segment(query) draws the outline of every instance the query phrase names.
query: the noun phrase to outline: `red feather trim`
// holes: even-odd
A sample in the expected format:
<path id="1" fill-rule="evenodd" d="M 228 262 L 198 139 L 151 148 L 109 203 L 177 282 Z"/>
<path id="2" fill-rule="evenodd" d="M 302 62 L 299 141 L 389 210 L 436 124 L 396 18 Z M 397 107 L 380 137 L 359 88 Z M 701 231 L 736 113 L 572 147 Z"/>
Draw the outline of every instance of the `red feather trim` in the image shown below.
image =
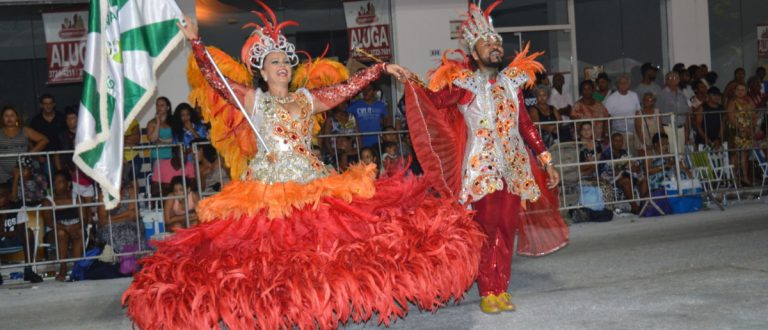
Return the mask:
<path id="1" fill-rule="evenodd" d="M 475 278 L 484 236 L 471 218 L 471 213 L 455 202 L 435 197 L 424 180 L 413 176 L 400 175 L 377 181 L 375 197 L 368 199 L 355 199 L 350 203 L 327 197 L 315 208 L 309 206 L 295 210 L 289 218 L 271 219 L 262 214 L 238 219 L 221 219 L 178 232 L 170 240 L 157 242 L 157 252 L 142 260 L 143 267 L 123 296 L 130 317 L 141 329 L 210 329 L 222 322 L 230 328 L 265 329 L 291 328 L 324 329 L 336 328 L 349 322 L 366 322 L 378 313 L 378 324 L 390 325 L 395 318 L 407 315 L 410 301 L 423 309 L 433 311 L 453 299 L 460 300 Z"/>
<path id="2" fill-rule="evenodd" d="M 483 15 L 486 19 L 487 20 L 489 20 L 491 12 L 504 1 L 502 0 L 497 0 L 489 6 L 484 10 Z"/>

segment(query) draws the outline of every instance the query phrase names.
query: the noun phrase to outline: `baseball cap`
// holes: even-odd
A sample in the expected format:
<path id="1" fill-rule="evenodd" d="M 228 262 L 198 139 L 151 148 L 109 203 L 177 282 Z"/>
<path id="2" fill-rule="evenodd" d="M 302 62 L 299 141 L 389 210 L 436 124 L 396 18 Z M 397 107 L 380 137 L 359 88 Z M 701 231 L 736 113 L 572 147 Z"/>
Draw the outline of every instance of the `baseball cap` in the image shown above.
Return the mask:
<path id="1" fill-rule="evenodd" d="M 642 64 L 640 71 L 644 74 L 647 70 L 652 69 L 657 71 L 661 68 L 657 65 L 655 65 L 650 62 L 645 62 L 647 63 Z"/>

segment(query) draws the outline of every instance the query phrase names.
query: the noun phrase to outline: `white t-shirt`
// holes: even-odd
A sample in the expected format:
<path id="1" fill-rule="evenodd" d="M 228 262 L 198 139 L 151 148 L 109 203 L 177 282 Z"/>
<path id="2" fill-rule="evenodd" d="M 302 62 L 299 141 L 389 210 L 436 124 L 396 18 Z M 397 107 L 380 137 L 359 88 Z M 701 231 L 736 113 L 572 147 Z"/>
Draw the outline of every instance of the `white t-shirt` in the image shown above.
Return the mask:
<path id="1" fill-rule="evenodd" d="M 606 98 L 603 103 L 611 117 L 622 117 L 633 116 L 641 107 L 636 93 L 632 91 L 627 91 L 627 93 L 623 95 L 619 92 L 613 93 Z M 629 133 L 634 134 L 634 118 L 617 118 L 611 120 L 612 131 L 616 132 Z"/>
<path id="2" fill-rule="evenodd" d="M 564 108 L 572 104 L 572 97 L 569 91 L 567 91 L 563 87 L 563 94 L 559 93 L 555 88 L 551 88 L 548 103 L 558 109 Z M 571 119 L 564 115 L 564 120 Z"/>

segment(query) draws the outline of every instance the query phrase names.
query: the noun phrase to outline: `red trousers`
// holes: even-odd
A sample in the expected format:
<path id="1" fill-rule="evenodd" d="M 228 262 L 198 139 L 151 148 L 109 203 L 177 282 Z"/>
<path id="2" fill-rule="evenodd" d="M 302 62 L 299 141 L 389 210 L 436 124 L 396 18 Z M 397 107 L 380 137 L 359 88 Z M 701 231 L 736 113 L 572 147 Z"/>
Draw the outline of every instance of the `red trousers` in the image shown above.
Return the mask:
<path id="1" fill-rule="evenodd" d="M 471 204 L 476 212 L 474 219 L 481 227 L 487 237 L 481 251 L 481 257 L 477 280 L 480 296 L 496 295 L 506 292 L 509 285 L 511 266 L 516 234 L 520 220 L 521 202 L 520 197 L 509 193 L 505 189 L 485 196 L 477 202 Z"/>

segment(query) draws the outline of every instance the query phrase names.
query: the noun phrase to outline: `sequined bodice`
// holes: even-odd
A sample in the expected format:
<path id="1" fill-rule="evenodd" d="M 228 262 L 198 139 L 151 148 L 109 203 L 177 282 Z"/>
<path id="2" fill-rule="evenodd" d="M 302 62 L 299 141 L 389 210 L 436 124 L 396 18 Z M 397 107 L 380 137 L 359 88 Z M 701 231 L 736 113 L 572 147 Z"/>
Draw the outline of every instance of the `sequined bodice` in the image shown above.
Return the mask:
<path id="1" fill-rule="evenodd" d="M 499 74 L 496 82 L 492 83 L 482 74 L 476 73 L 468 77 L 455 81 L 454 84 L 471 92 L 476 96 L 467 105 L 460 105 L 459 109 L 463 114 L 468 130 L 468 138 L 462 172 L 462 188 L 459 198 L 460 202 L 477 201 L 486 195 L 504 188 L 504 181 L 509 192 L 519 196 L 524 200 L 535 200 L 539 197 L 540 191 L 533 178 L 527 149 L 518 128 L 518 90 L 528 77 L 523 75 L 518 79 L 511 79 L 503 74 Z"/>
<path id="2" fill-rule="evenodd" d="M 293 181 L 300 183 L 305 183 L 328 175 L 326 168 L 311 152 L 310 141 L 310 123 L 312 111 L 312 97 L 306 89 L 300 89 L 288 96 L 299 106 L 300 114 L 292 114 L 279 102 L 267 94 L 257 90 L 251 117 L 269 149 L 269 153 L 260 144 L 256 156 L 249 161 L 248 169 L 244 172 L 241 180 L 257 180 L 267 183 L 272 183 Z"/>

